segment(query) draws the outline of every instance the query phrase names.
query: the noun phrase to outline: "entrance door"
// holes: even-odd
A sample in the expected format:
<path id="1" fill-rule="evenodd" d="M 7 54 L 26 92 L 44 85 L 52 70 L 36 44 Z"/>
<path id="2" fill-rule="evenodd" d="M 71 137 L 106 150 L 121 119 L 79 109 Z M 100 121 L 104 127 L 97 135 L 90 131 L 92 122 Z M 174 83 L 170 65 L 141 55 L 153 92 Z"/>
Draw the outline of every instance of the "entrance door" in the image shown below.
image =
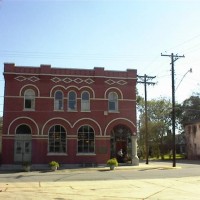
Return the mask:
<path id="1" fill-rule="evenodd" d="M 14 159 L 15 157 L 15 162 L 22 162 L 26 161 L 30 162 L 31 160 L 31 140 L 16 140 L 15 143 L 15 152 Z"/>
<path id="2" fill-rule="evenodd" d="M 23 125 L 18 126 L 16 130 L 15 140 L 14 157 L 14 161 L 17 162 L 30 162 L 31 160 L 31 150 L 32 138 L 31 131 L 30 127 L 25 124 L 21 124 Z"/>
<path id="3" fill-rule="evenodd" d="M 124 162 L 124 159 L 126 155 L 127 149 L 127 142 L 125 141 L 116 141 L 116 153 L 117 153 L 116 157 L 119 163 L 120 161 L 120 163 Z M 122 153 L 119 153 L 120 152 Z"/>
<path id="4" fill-rule="evenodd" d="M 111 157 L 116 157 L 118 161 L 118 162 L 123 163 L 121 162 L 126 162 L 128 161 L 128 157 L 130 157 L 132 152 L 131 147 L 131 133 L 129 128 L 123 125 L 118 125 L 113 128 L 111 135 Z"/>

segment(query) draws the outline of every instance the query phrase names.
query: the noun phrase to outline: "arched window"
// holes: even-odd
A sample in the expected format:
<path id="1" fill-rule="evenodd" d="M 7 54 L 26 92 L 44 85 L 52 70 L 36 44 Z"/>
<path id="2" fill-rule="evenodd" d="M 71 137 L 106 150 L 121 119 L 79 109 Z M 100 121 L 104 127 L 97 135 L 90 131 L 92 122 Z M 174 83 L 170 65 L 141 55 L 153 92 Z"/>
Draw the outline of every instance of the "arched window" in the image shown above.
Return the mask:
<path id="1" fill-rule="evenodd" d="M 66 151 L 66 133 L 65 129 L 62 126 L 58 125 L 54 125 L 56 126 L 52 126 L 49 131 L 49 147 L 48 149 L 49 153 L 65 153 Z"/>
<path id="2" fill-rule="evenodd" d="M 81 111 L 89 111 L 90 109 L 90 96 L 88 92 L 86 91 L 84 91 L 81 96 Z"/>
<path id="3" fill-rule="evenodd" d="M 71 111 L 76 111 L 77 109 L 77 104 L 76 93 L 74 91 L 70 91 L 68 94 L 68 110 Z"/>
<path id="4" fill-rule="evenodd" d="M 78 153 L 94 153 L 95 146 L 94 135 L 94 131 L 90 126 L 86 125 L 85 125 L 81 127 L 80 127 L 78 131 Z"/>
<path id="5" fill-rule="evenodd" d="M 57 91 L 55 92 L 54 101 L 54 110 L 63 110 L 63 93 L 61 91 Z"/>
<path id="6" fill-rule="evenodd" d="M 35 92 L 31 89 L 29 89 L 25 91 L 24 96 L 24 109 L 29 110 L 34 110 L 35 108 Z"/>
<path id="7" fill-rule="evenodd" d="M 25 125 L 22 125 L 18 126 L 16 130 L 16 134 L 31 134 L 31 130 L 29 126 Z"/>
<path id="8" fill-rule="evenodd" d="M 110 92 L 108 96 L 108 110 L 112 112 L 114 112 L 118 111 L 118 97 L 117 93 L 113 92 Z"/>

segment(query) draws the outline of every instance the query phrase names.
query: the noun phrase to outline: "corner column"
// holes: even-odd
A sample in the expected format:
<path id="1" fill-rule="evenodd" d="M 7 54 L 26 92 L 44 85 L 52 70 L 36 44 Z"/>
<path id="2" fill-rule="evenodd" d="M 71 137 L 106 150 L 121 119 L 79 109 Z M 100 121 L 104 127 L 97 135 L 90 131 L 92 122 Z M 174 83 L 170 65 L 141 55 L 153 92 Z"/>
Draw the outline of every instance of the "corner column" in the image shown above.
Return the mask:
<path id="1" fill-rule="evenodd" d="M 137 136 L 131 136 L 132 144 L 132 156 L 131 157 L 132 165 L 137 166 L 139 165 L 139 159 L 137 155 Z"/>

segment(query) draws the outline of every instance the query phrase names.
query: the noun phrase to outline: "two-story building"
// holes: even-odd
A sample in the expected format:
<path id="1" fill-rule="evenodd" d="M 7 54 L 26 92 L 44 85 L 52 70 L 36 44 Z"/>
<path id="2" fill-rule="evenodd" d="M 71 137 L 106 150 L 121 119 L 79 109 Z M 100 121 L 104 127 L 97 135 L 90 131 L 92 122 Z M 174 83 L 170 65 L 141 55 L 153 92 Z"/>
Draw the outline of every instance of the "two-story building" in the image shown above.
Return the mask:
<path id="1" fill-rule="evenodd" d="M 187 148 L 187 158 L 190 159 L 200 159 L 200 120 L 196 120 L 191 122 L 185 125 L 185 136 Z"/>
<path id="2" fill-rule="evenodd" d="M 78 165 L 86 163 L 105 164 L 108 159 L 112 157 L 118 157 L 117 152 L 122 149 L 125 162 L 128 160 L 134 165 L 138 165 L 136 134 L 136 91 L 137 71 L 133 69 L 122 71 L 109 71 L 99 67 L 92 69 L 86 69 L 54 68 L 49 65 L 42 65 L 38 67 L 20 66 L 16 66 L 12 63 L 4 63 L 4 70 L 5 85 L 4 102 L 3 124 L 2 143 L 2 164 L 11 165 L 28 161 L 35 165 L 40 164 L 48 164 L 50 161 L 55 160 L 64 165 Z"/>

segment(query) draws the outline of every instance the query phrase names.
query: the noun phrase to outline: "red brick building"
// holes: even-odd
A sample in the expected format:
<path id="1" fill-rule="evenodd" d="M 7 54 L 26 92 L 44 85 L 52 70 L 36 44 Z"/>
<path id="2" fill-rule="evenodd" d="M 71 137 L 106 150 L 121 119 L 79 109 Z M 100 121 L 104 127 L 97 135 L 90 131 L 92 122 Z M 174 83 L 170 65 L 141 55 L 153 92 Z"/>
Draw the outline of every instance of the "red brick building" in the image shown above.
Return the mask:
<path id="1" fill-rule="evenodd" d="M 55 160 L 62 164 L 71 165 L 77 165 L 86 163 L 105 164 L 110 157 L 116 157 L 120 159 L 117 153 L 121 148 L 123 151 L 123 160 L 118 160 L 121 162 L 127 161 L 127 157 L 131 161 L 133 165 L 138 165 L 136 137 L 136 90 L 137 70 L 117 71 L 108 71 L 103 68 L 86 69 L 77 69 L 53 68 L 49 65 L 42 65 L 38 67 L 15 66 L 15 64 L 5 63 L 4 68 L 5 87 L 4 102 L 3 127 L 2 142 L 2 164 L 17 164 L 25 161 L 29 161 L 33 164 L 48 164 L 50 161 Z"/>

